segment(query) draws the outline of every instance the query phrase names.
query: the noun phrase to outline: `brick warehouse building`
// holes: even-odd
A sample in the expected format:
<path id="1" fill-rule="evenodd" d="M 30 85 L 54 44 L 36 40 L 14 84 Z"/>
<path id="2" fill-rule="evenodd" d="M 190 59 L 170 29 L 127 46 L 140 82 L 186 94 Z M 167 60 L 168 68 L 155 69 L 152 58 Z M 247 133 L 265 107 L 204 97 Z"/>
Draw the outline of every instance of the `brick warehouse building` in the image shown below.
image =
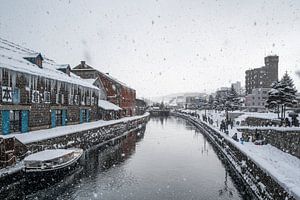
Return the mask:
<path id="1" fill-rule="evenodd" d="M 57 126 L 87 122 L 98 118 L 97 107 L 98 101 L 100 94 L 98 87 L 84 80 L 72 73 L 69 65 L 60 65 L 38 53 L 13 43 L 6 40 L 0 39 L 0 126 L 0 134 L 7 134 L 15 132 L 25 132 L 45 128 L 49 128 Z"/>
<path id="2" fill-rule="evenodd" d="M 245 81 L 246 95 L 252 93 L 252 89 L 259 88 L 270 88 L 273 82 L 278 80 L 278 67 L 279 57 L 276 55 L 272 55 L 264 58 L 265 64 L 266 65 L 262 67 L 249 70 L 246 71 Z"/>
<path id="3" fill-rule="evenodd" d="M 86 64 L 85 61 L 81 61 L 81 63 L 73 68 L 72 72 L 84 79 L 95 79 L 99 78 L 106 94 L 107 100 L 116 105 L 122 108 L 122 116 L 131 116 L 135 114 L 135 109 L 136 91 L 125 84 L 114 78 L 108 74 L 107 73 L 103 73 Z"/>

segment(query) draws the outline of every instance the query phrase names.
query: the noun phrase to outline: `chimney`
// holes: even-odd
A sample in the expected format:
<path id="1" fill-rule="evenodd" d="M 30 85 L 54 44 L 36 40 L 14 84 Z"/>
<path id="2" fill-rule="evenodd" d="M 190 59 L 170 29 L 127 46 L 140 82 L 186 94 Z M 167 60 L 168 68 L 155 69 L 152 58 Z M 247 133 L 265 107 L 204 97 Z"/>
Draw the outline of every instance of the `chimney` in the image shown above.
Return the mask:
<path id="1" fill-rule="evenodd" d="M 85 67 L 85 61 L 81 61 L 81 65 L 84 69 Z"/>

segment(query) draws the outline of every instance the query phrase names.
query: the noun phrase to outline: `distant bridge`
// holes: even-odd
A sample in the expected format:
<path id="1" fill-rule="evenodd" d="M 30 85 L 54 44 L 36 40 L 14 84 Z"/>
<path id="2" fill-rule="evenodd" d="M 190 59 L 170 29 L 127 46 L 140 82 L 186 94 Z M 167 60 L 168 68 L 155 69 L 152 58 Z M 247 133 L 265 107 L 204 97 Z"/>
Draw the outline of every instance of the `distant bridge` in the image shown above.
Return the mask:
<path id="1" fill-rule="evenodd" d="M 170 110 L 166 109 L 153 109 L 148 111 L 150 114 L 150 116 L 169 116 L 170 112 Z"/>

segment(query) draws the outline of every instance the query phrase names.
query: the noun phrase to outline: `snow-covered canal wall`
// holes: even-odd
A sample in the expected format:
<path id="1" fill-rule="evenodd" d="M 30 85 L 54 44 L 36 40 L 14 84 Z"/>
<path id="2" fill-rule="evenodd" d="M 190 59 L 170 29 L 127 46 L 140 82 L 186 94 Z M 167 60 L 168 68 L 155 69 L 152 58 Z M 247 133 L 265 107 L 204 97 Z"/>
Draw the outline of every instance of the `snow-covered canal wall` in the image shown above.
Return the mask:
<path id="1" fill-rule="evenodd" d="M 237 178 L 241 178 L 243 183 L 246 185 L 245 190 L 251 190 L 253 195 L 258 199 L 281 199 L 285 200 L 292 199 L 298 199 L 298 196 L 288 191 L 270 175 L 267 171 L 262 168 L 255 162 L 244 152 L 237 148 L 233 143 L 211 127 L 197 118 L 189 115 L 188 114 L 172 112 L 171 115 L 183 118 L 189 121 L 195 125 L 202 133 L 206 135 L 209 140 L 230 164 L 233 169 L 237 175 Z"/>
<path id="2" fill-rule="evenodd" d="M 239 130 L 238 131 L 242 132 L 243 138 L 255 137 L 256 134 L 260 138 L 264 138 L 268 144 L 270 144 L 285 152 L 297 157 L 300 159 L 300 128 L 298 127 L 241 127 L 237 129 Z"/>
<path id="3" fill-rule="evenodd" d="M 110 143 L 114 143 L 120 139 L 127 136 L 128 133 L 144 129 L 150 117 L 149 113 L 140 116 L 128 117 L 117 120 L 105 121 L 96 121 L 88 123 L 53 128 L 49 129 L 34 131 L 23 134 L 13 134 L 5 136 L 5 138 L 12 137 L 16 137 L 21 142 L 26 145 L 29 153 L 34 153 L 46 149 L 80 147 L 78 148 L 88 149 Z M 0 170 L 0 183 L 7 185 L 16 181 L 23 177 L 22 172 L 23 164 L 22 160 L 24 156 L 18 158 L 18 160 L 16 164 Z"/>
<path id="4" fill-rule="evenodd" d="M 84 149 L 88 149 L 92 147 L 101 145 L 107 142 L 112 142 L 120 137 L 126 136 L 126 133 L 139 129 L 144 128 L 149 119 L 149 114 L 144 114 L 146 115 L 125 118 L 118 120 L 109 121 L 101 122 L 93 122 L 89 124 L 78 125 L 77 129 L 73 127 L 67 128 L 69 127 L 64 127 L 65 134 L 56 135 L 55 137 L 45 137 L 37 139 L 32 138 L 29 140 L 23 140 L 26 138 L 19 140 L 26 143 L 29 151 L 34 152 L 40 151 L 44 149 L 63 148 L 67 148 L 78 147 Z"/>

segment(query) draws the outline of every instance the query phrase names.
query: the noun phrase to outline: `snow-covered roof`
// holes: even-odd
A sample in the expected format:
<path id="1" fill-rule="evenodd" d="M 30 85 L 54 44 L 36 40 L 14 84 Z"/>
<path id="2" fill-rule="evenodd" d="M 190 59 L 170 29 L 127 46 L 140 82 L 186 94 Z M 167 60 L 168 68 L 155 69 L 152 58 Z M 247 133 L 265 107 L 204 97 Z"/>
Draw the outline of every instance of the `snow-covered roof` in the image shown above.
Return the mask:
<path id="1" fill-rule="evenodd" d="M 55 159 L 63 156 L 67 154 L 69 154 L 75 151 L 75 149 L 53 149 L 49 150 L 46 150 L 35 153 L 28 156 L 24 159 L 25 162 L 32 161 L 46 161 Z"/>
<path id="2" fill-rule="evenodd" d="M 110 73 L 105 73 L 101 72 L 96 69 L 95 69 L 89 65 L 84 62 L 86 61 L 81 61 L 81 64 L 80 64 L 76 66 L 71 70 L 76 71 L 96 71 L 102 75 L 103 76 L 107 78 L 116 83 L 128 88 L 128 89 L 135 90 L 126 84 L 113 77 L 110 75 L 108 74 Z"/>
<path id="3" fill-rule="evenodd" d="M 131 88 L 131 87 L 124 83 L 113 77 L 107 73 L 102 73 L 103 75 L 115 82 L 128 88 L 132 90 L 135 90 Z"/>
<path id="4" fill-rule="evenodd" d="M 56 69 L 66 65 L 61 65 L 54 62 L 54 61 L 43 56 L 43 63 L 41 68 L 25 59 L 23 57 L 33 56 L 33 57 L 40 54 L 32 50 L 22 47 L 21 46 L 0 38 L 0 68 L 3 68 L 22 73 L 27 74 L 44 77 L 50 79 L 82 86 L 95 89 L 99 89 L 97 87 L 85 81 L 81 78 L 71 73 L 71 76 L 68 75 Z"/>
<path id="5" fill-rule="evenodd" d="M 108 101 L 99 99 L 98 104 L 98 106 L 105 110 L 111 110 L 118 111 L 123 109 L 118 106 Z"/>
<path id="6" fill-rule="evenodd" d="M 57 68 L 55 69 L 65 69 L 71 66 L 68 64 L 57 64 Z"/>
<path id="7" fill-rule="evenodd" d="M 42 57 L 41 53 L 33 52 L 35 53 L 27 52 L 29 53 L 25 53 L 23 57 L 24 58 L 34 57 L 41 56 L 43 59 L 43 55 Z"/>

